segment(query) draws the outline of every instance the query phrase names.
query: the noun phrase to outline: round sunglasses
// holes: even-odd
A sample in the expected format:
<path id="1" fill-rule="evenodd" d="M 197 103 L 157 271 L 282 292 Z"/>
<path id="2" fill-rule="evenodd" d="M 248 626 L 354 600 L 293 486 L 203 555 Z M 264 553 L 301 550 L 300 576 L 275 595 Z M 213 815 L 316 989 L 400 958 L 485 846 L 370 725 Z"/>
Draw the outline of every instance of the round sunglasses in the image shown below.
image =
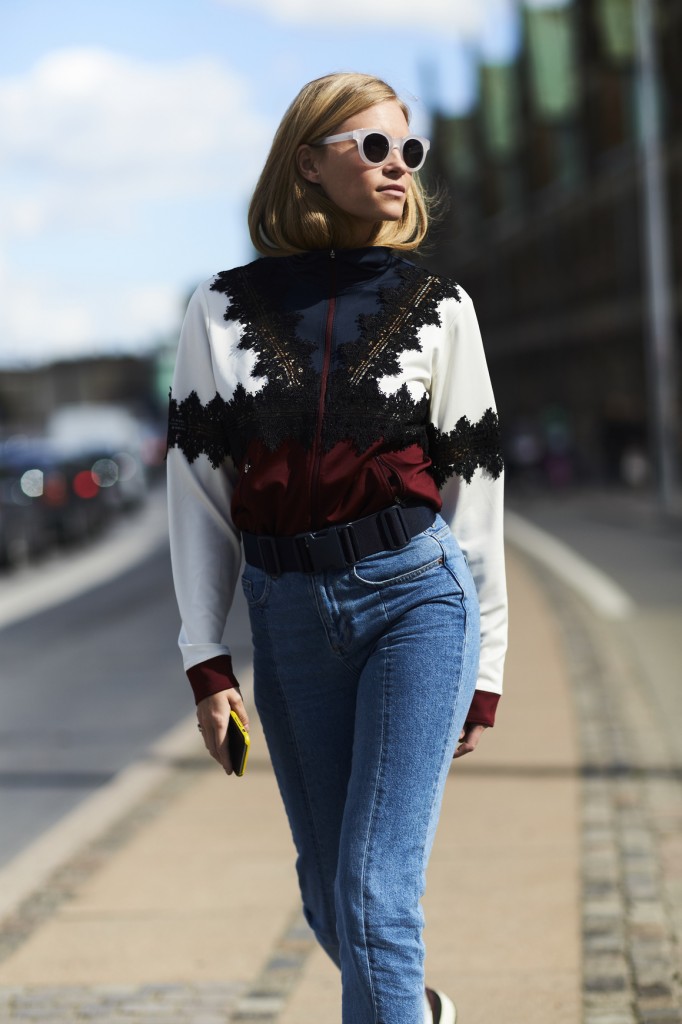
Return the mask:
<path id="1" fill-rule="evenodd" d="M 410 135 L 402 138 L 395 138 L 383 131 L 372 129 L 359 129 L 323 138 L 315 145 L 324 145 L 352 139 L 356 142 L 359 154 L 364 163 L 373 166 L 380 166 L 387 161 L 393 149 L 397 148 L 405 164 L 410 171 L 417 171 L 423 166 L 431 142 L 424 138 Z"/>

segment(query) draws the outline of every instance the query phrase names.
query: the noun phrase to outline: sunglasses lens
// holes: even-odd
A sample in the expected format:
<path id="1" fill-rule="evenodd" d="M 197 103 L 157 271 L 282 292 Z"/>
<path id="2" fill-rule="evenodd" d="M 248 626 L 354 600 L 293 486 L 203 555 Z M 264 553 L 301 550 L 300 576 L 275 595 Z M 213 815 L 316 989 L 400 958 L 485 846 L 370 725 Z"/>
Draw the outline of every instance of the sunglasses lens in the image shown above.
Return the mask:
<path id="1" fill-rule="evenodd" d="M 416 138 L 410 138 L 405 141 L 402 154 L 404 162 L 408 168 L 417 168 L 423 162 L 424 156 L 424 148 L 422 143 Z"/>
<path id="2" fill-rule="evenodd" d="M 386 159 L 389 153 L 389 139 L 384 135 L 377 132 L 373 132 L 365 137 L 363 141 L 363 152 L 367 160 L 373 163 L 381 163 Z"/>

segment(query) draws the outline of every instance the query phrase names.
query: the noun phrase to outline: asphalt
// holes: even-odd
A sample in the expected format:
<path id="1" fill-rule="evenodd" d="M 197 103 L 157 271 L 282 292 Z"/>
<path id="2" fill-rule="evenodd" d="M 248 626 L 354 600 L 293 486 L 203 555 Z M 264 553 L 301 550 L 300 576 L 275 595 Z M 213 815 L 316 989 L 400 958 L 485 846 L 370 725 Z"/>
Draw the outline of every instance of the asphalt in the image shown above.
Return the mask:
<path id="1" fill-rule="evenodd" d="M 680 941 L 682 934 L 682 770 L 673 750 L 654 743 L 659 723 L 621 638 L 627 623 L 603 620 L 545 568 L 510 544 L 508 548 L 511 636 L 503 696 L 495 728 L 486 732 L 476 753 L 453 763 L 428 874 L 425 908 L 428 983 L 448 991 L 457 1004 L 460 1024 L 659 1024 L 682 1021 Z M 0 1022 L 55 1024 L 95 1020 L 110 1024 L 224 1024 L 256 1020 L 282 1024 L 339 1024 L 340 979 L 310 936 L 299 911 L 292 842 L 255 713 L 248 775 L 229 779 L 212 762 L 186 722 L 181 743 L 166 755 L 163 772 L 95 835 L 89 835 L 0 922 Z M 251 709 L 248 661 L 243 654 L 240 669 Z"/>

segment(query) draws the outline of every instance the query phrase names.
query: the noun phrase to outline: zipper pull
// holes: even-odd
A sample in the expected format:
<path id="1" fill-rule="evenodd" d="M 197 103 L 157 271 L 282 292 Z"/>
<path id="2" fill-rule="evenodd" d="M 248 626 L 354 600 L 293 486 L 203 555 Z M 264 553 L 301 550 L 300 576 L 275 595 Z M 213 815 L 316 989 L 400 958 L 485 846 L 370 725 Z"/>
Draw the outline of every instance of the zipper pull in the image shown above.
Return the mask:
<path id="1" fill-rule="evenodd" d="M 335 252 L 334 248 L 330 249 L 330 259 L 334 260 L 336 255 Z"/>

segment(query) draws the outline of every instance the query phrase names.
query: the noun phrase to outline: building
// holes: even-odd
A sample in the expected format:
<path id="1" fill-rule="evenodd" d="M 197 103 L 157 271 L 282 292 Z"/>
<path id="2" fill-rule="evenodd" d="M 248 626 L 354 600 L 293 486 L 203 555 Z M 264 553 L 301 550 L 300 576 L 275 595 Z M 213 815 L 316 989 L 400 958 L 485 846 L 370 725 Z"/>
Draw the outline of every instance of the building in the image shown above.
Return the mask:
<path id="1" fill-rule="evenodd" d="M 121 404 L 141 417 L 154 418 L 165 412 L 165 401 L 161 398 L 157 382 L 159 356 L 132 356 L 94 356 L 62 361 L 26 369 L 5 369 L 0 374 L 0 437 L 17 432 L 40 433 L 50 415 L 64 405 L 83 402 Z"/>
<path id="2" fill-rule="evenodd" d="M 435 236 L 435 248 L 427 262 L 455 277 L 472 296 L 481 326 L 501 416 L 511 476 L 538 461 L 559 481 L 578 478 L 637 481 L 644 478 L 653 443 L 651 377 L 646 357 L 648 324 L 643 221 L 641 135 L 637 82 L 637 47 L 632 4 L 642 0 L 576 0 L 560 8 L 522 8 L 522 45 L 511 63 L 479 66 L 479 104 L 465 116 L 449 117 L 434 111 L 431 184 L 444 180 L 453 200 Z M 663 174 L 667 190 L 674 327 L 677 349 L 682 337 L 682 1 L 652 0 L 663 142 Z"/>

